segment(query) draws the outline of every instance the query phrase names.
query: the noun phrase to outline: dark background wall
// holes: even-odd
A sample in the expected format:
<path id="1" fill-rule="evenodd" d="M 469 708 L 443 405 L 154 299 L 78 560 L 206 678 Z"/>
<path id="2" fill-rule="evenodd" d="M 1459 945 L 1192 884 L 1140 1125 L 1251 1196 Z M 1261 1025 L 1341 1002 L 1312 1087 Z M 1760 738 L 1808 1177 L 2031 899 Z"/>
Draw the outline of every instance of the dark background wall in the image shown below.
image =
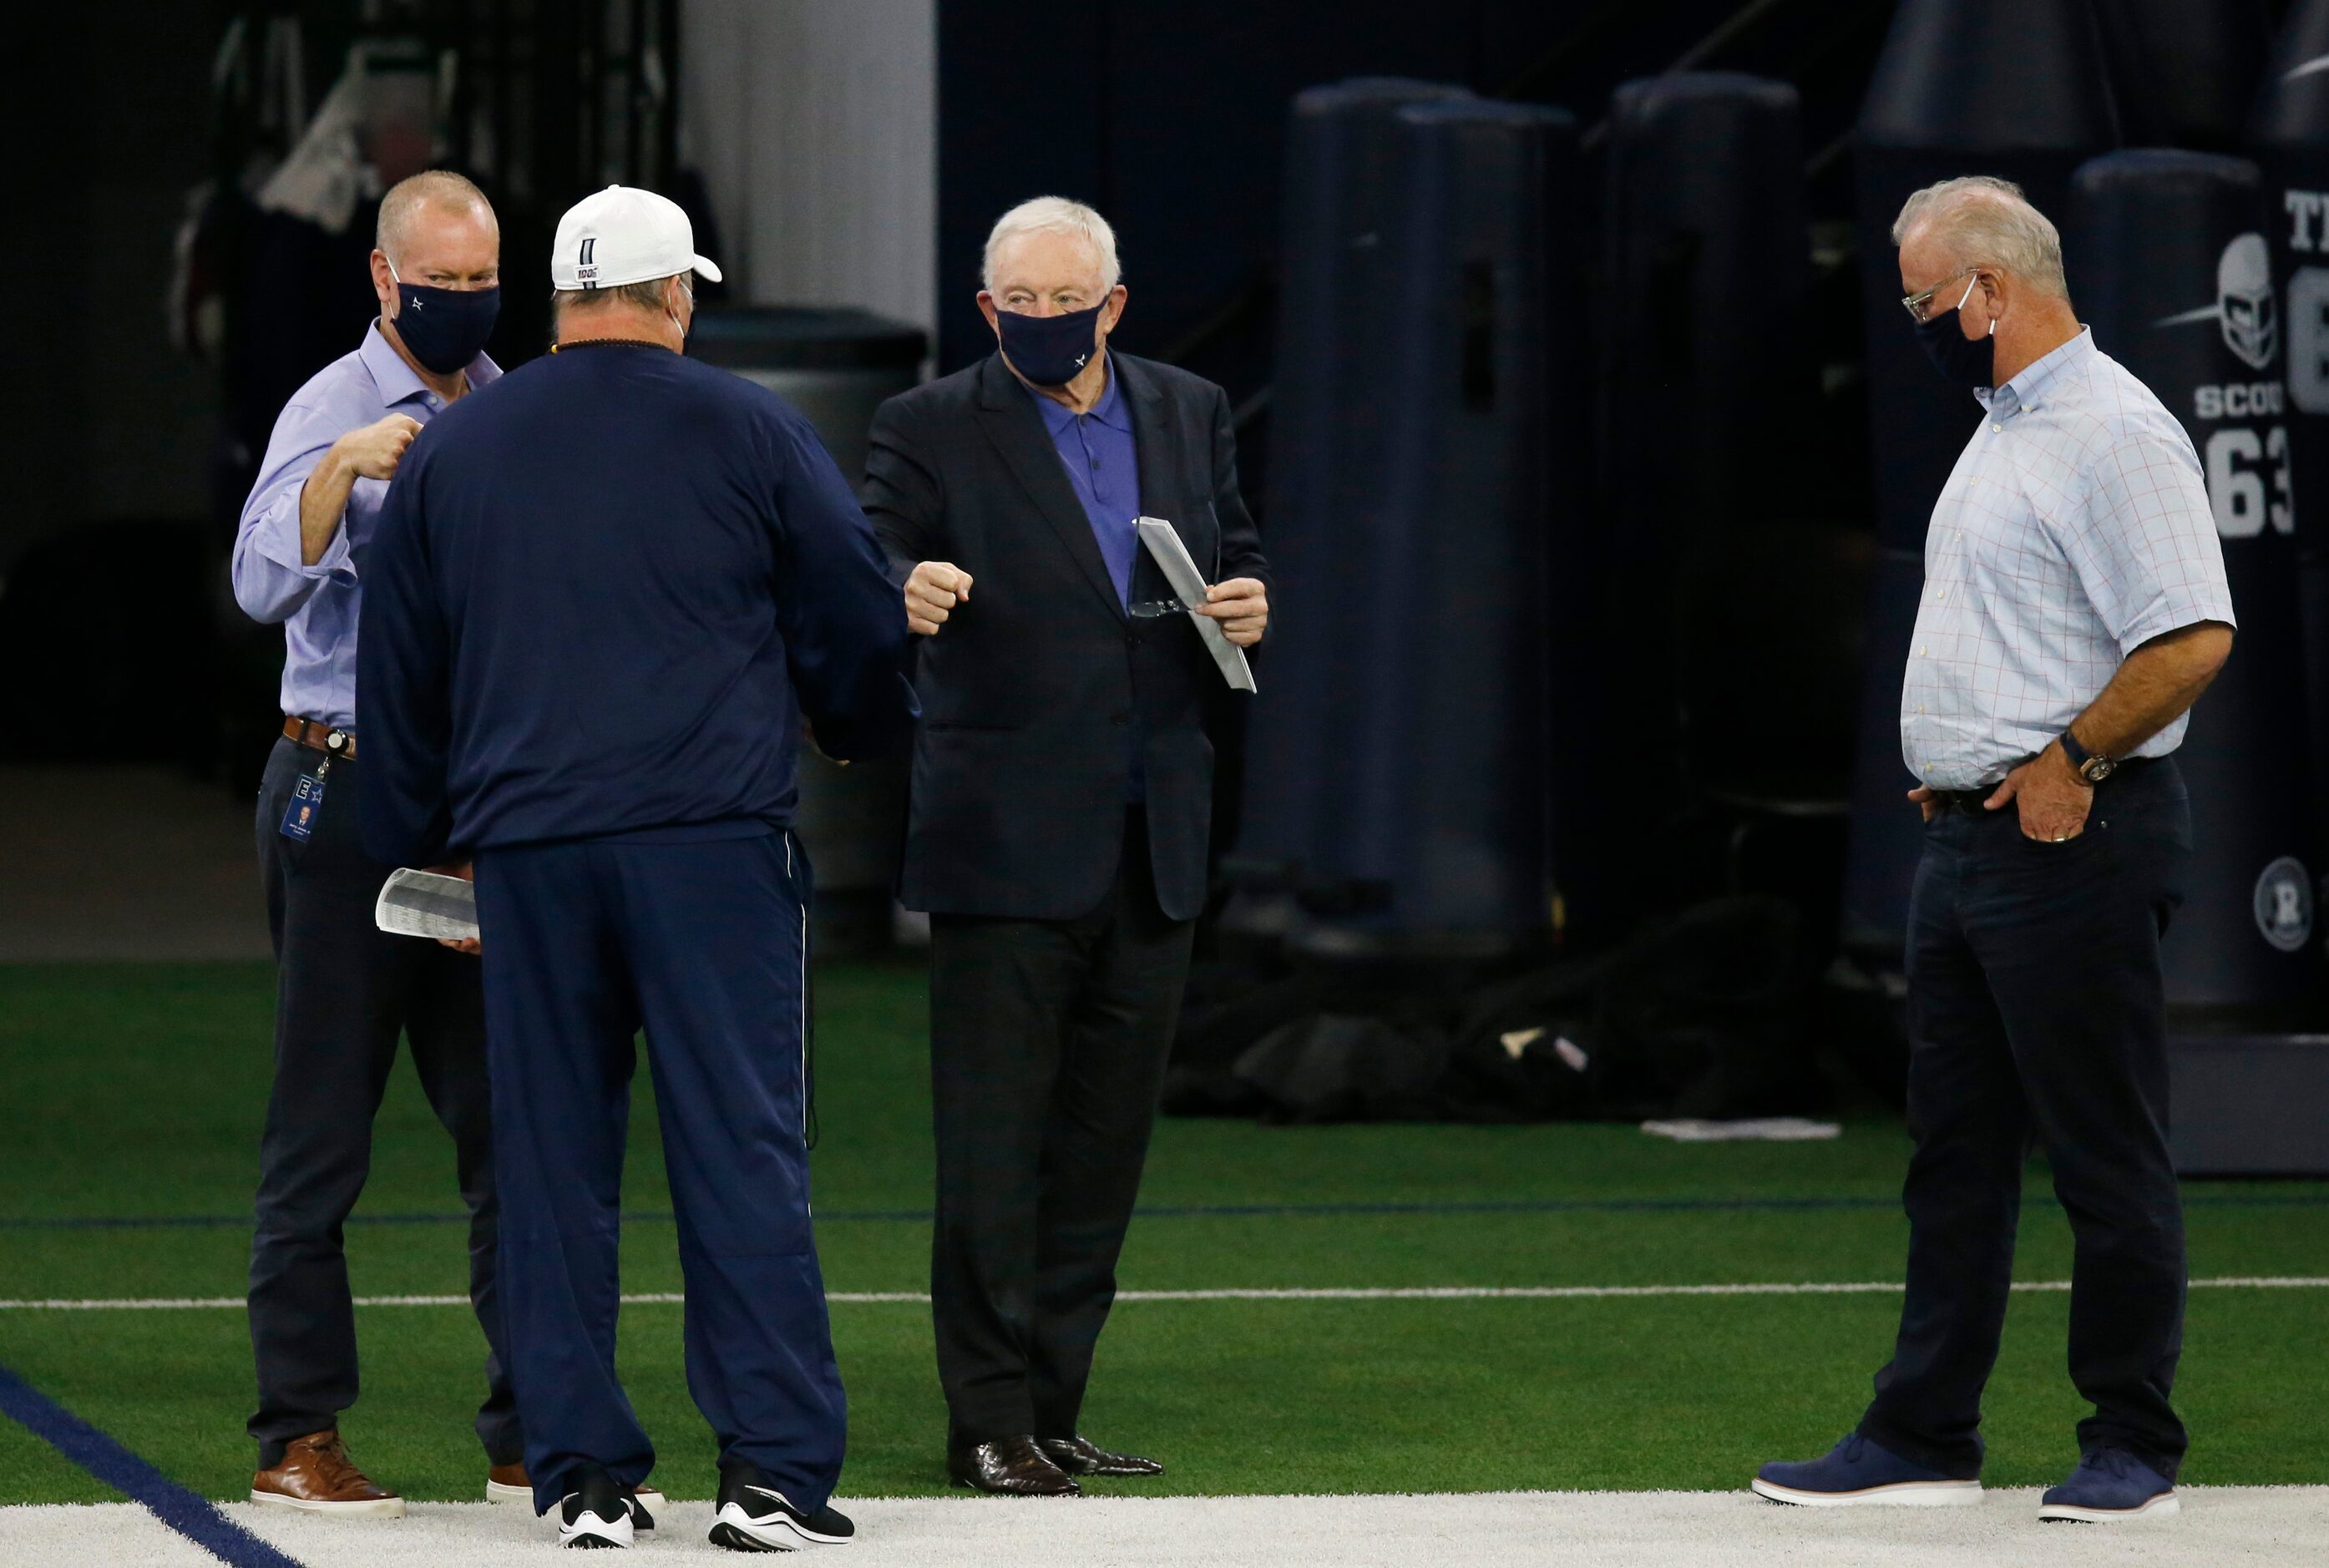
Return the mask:
<path id="1" fill-rule="evenodd" d="M 1050 191 L 1092 200 L 1118 224 L 1136 298 L 1121 342 L 1129 350 L 1174 359 L 1223 382 L 1246 408 L 1249 487 L 1259 497 L 1266 458 L 1283 125 L 1288 99 L 1301 88 L 1364 72 L 1462 82 L 1483 93 L 1565 105 L 1594 126 L 1616 81 L 1683 62 L 1765 71 L 1804 89 L 1816 211 L 1843 212 L 1842 136 L 1891 7 L 1876 0 L 1490 0 L 1427 7 L 1381 0 L 1048 0 L 1011 7 L 938 0 L 938 369 L 950 370 L 985 351 L 973 302 L 980 244 L 995 214 L 1024 196 Z M 254 6 L 89 0 L 32 12 L 9 64 L 10 187 L 18 242 L 0 249 L 0 333 L 13 387 L 0 430 L 0 604 L 34 542 L 91 525 L 171 523 L 188 557 L 222 548 L 212 491 L 219 445 L 220 371 L 172 347 L 164 314 L 174 239 L 192 192 L 214 173 L 216 118 L 209 83 L 225 19 Z M 1 706 L 0 751 L 22 756 L 48 710 Z M 317 36 L 354 25 L 365 5 L 303 4 Z M 5 642 L 12 664 L 64 657 L 47 630 Z M 111 684 L 71 699 L 119 700 L 133 690 L 126 667 Z M 414 14 L 487 15 L 490 8 L 430 1 Z M 310 101 L 331 85 L 329 66 L 311 71 Z M 221 636 L 250 638 L 226 614 Z M 24 621 L 22 598 L 0 620 Z M 223 592 L 205 583 L 205 610 Z"/>
<path id="2" fill-rule="evenodd" d="M 1849 215 L 1843 142 L 1893 8 L 1889 0 L 1466 0 L 1426 6 L 1402 0 L 1033 0 L 1010 6 L 939 0 L 939 370 L 952 370 L 985 351 L 986 333 L 973 306 L 980 241 L 995 214 L 1023 197 L 1048 191 L 1093 201 L 1118 225 L 1136 298 L 1121 341 L 1133 352 L 1182 358 L 1247 398 L 1267 385 L 1285 105 L 1298 89 L 1362 72 L 1416 76 L 1571 108 L 1591 128 L 1617 81 L 1682 63 L 1759 72 L 1793 82 L 1802 93 L 1814 221 Z M 173 234 L 189 190 L 210 173 L 208 80 L 222 7 L 80 0 L 29 12 L 10 63 L 5 121 L 15 130 L 7 183 L 19 227 L 42 241 L 0 248 L 1 342 L 14 381 L 0 443 L 9 493 L 0 508 L 0 572 L 30 540 L 67 523 L 131 516 L 201 515 L 216 399 L 214 372 L 168 348 L 161 307 Z"/>
<path id="3" fill-rule="evenodd" d="M 1483 93 L 1566 106 L 1593 127 L 1617 81 L 1684 63 L 1764 72 L 1796 83 L 1804 94 L 1814 218 L 1844 216 L 1848 204 L 1842 142 L 1892 8 L 1887 0 L 1475 0 L 1422 7 L 1401 0 L 1037 0 L 1010 7 L 939 0 L 938 369 L 952 370 L 985 351 L 986 333 L 973 306 L 980 244 L 995 214 L 1023 197 L 1047 191 L 1093 201 L 1117 223 L 1136 296 L 1123 346 L 1185 362 L 1250 401 L 1269 386 L 1284 113 L 1295 90 L 1358 73 L 1400 74 L 1463 83 Z M 9 489 L 0 510 L 0 573 L 42 535 L 84 521 L 204 517 L 219 399 L 216 371 L 170 348 L 162 308 L 173 238 L 190 191 L 212 173 L 210 72 L 226 6 L 86 0 L 33 12 L 9 70 L 10 189 L 42 241 L 0 248 L 1 340 L 14 382 L 0 443 Z"/>
<path id="4" fill-rule="evenodd" d="M 1586 182 L 1569 238 L 1583 283 L 1566 332 L 1589 333 L 1601 256 L 1598 146 L 1613 87 L 1677 67 L 1755 72 L 1792 83 L 1800 93 L 1814 269 L 1804 329 L 1820 380 L 1814 503 L 1838 527 L 1866 527 L 1869 496 L 1847 136 L 1895 7 L 1889 0 L 1463 0 L 1425 7 L 1405 0 L 1029 0 L 1016 6 L 938 0 L 937 368 L 948 371 L 985 352 L 989 339 L 973 305 L 981 241 L 996 213 L 1046 191 L 1093 201 L 1118 225 L 1135 300 L 1120 342 L 1221 380 L 1239 403 L 1249 492 L 1259 502 L 1267 474 L 1285 114 L 1299 89 L 1360 74 L 1401 74 L 1570 109 L 1585 128 Z M 0 249 L 0 333 L 13 390 L 0 429 L 0 578 L 16 577 L 28 545 L 86 525 L 170 521 L 217 549 L 211 490 L 219 415 L 218 371 L 169 345 L 163 310 L 174 236 L 191 192 L 212 173 L 214 117 L 208 82 L 224 18 L 248 5 L 89 1 L 33 12 L 11 61 L 9 188 L 19 241 Z M 402 0 L 402 7 L 456 20 L 502 14 L 482 0 Z M 28 644 L 0 640 L 11 663 L 59 659 L 65 646 L 44 630 Z M 301 8 L 349 27 L 368 4 L 297 0 Z M 0 753 L 34 726 L 0 702 Z M 519 337 L 530 296 L 513 299 L 511 336 Z M 24 615 L 0 589 L 0 624 Z M 263 714 L 269 681 L 248 679 Z M 512 227 L 513 246 L 540 244 Z"/>
<path id="5" fill-rule="evenodd" d="M 973 304 L 984 234 L 1000 211 L 1031 194 L 1056 193 L 1092 202 L 1117 226 L 1134 300 L 1119 340 L 1129 352 L 1180 359 L 1247 397 L 1266 382 L 1285 112 L 1296 90 L 1359 74 L 1398 75 L 1465 84 L 1482 94 L 1564 106 L 1595 127 L 1617 82 L 1682 63 L 1756 71 L 1794 81 L 1806 96 L 1806 139 L 1815 165 L 1815 213 L 1847 211 L 1841 144 L 1893 7 L 1885 0 L 1480 0 L 1426 6 L 1390 0 L 1044 0 L 1007 8 L 942 0 L 939 8 L 939 370 L 952 370 L 985 352 L 991 339 Z"/>
<path id="6" fill-rule="evenodd" d="M 303 128 L 274 123 L 269 38 L 296 38 L 312 117 L 363 41 L 379 94 L 361 139 L 384 181 L 436 158 L 474 174 L 495 198 L 511 255 L 541 257 L 557 211 L 613 179 L 691 194 L 669 169 L 671 66 L 676 0 L 228 0 L 165 5 L 97 0 L 36 11 L 14 40 L 0 130 L 8 133 L 11 241 L 0 257 L 0 336 L 11 386 L 0 456 L 0 761 L 101 761 L 123 755 L 113 725 L 135 726 L 136 752 L 246 787 L 273 733 L 282 635 L 248 622 L 230 602 L 224 571 L 237 512 L 276 415 L 294 389 L 354 343 L 374 308 L 363 268 L 373 210 L 361 200 L 344 234 L 256 206 L 258 188 Z M 506 365 L 538 352 L 547 322 L 546 289 L 512 288 L 492 347 Z M 200 239 L 187 247 L 195 312 L 172 310 L 183 230 L 200 213 Z M 203 324 L 200 354 L 172 340 L 190 315 Z"/>
<path id="7" fill-rule="evenodd" d="M 7 177 L 10 239 L 0 254 L 0 355 L 9 388 L 0 429 L 0 573 L 28 542 L 55 529 L 87 521 L 202 515 L 206 503 L 209 446 L 218 406 L 214 375 L 168 346 L 164 304 L 174 233 L 189 189 L 207 174 L 208 69 L 218 39 L 209 6 L 80 0 L 72 5 L 36 7 L 12 26 Z"/>

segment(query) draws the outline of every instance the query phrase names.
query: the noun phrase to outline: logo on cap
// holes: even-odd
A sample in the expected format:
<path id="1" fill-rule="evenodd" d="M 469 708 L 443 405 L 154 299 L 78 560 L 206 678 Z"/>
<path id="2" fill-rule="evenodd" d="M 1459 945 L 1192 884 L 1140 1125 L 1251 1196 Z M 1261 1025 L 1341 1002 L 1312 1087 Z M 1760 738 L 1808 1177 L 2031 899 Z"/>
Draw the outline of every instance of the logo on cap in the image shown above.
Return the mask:
<path id="1" fill-rule="evenodd" d="M 578 281 L 586 285 L 591 284 L 599 273 L 594 259 L 595 236 L 583 239 L 580 242 L 576 274 Z"/>

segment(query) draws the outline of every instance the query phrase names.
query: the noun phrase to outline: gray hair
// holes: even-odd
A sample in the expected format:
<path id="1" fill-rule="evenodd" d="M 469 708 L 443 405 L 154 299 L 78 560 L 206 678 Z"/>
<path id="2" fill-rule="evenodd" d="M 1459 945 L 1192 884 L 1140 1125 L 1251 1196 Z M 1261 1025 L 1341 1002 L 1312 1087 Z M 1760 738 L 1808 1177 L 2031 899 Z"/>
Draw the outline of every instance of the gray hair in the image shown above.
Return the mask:
<path id="1" fill-rule="evenodd" d="M 397 183 L 382 196 L 376 221 L 375 245 L 393 262 L 401 257 L 411 221 L 422 207 L 458 210 L 473 204 L 483 209 L 490 220 L 495 214 L 483 192 L 470 180 L 451 171 L 431 170 L 417 174 Z"/>
<path id="2" fill-rule="evenodd" d="M 552 303 L 553 318 L 569 306 L 582 304 L 621 304 L 655 315 L 664 310 L 663 288 L 673 277 L 678 277 L 689 304 L 693 304 L 695 275 L 692 268 L 679 274 L 601 288 L 552 289 Z"/>
<path id="3" fill-rule="evenodd" d="M 1105 219 L 1090 206 L 1061 197 L 1042 196 L 1022 202 L 1000 217 L 991 230 L 984 250 L 981 286 L 992 290 L 997 254 L 1012 239 L 1036 233 L 1056 233 L 1080 239 L 1092 249 L 1098 260 L 1104 291 L 1113 289 L 1121 278 L 1115 233 Z"/>
<path id="4" fill-rule="evenodd" d="M 1896 247 L 1915 229 L 1928 226 L 1950 256 L 1965 267 L 1989 267 L 2013 276 L 2056 297 L 2068 298 L 2060 236 L 2055 225 L 2029 202 L 2019 184 L 1992 175 L 1970 175 L 1945 180 L 1915 192 L 1906 201 L 1891 231 Z"/>

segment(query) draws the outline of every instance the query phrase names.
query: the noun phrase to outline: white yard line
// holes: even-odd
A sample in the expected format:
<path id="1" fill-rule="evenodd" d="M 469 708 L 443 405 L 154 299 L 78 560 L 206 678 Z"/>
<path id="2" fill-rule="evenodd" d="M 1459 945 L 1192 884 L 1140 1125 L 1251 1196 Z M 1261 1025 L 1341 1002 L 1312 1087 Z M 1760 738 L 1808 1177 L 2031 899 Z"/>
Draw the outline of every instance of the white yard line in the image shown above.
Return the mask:
<path id="1" fill-rule="evenodd" d="M 1123 1291 L 1115 1299 L 1120 1302 L 1542 1300 L 1898 1294 L 1903 1287 L 1897 1282 L 1806 1282 L 1596 1286 L 1471 1287 L 1231 1288 L 1174 1291 Z M 0 1300 L 0 1310 L 241 1310 L 246 1304 L 241 1297 Z M 2191 1280 L 2191 1289 L 2282 1290 L 2329 1290 L 2329 1277 L 2237 1276 Z M 354 1305 L 365 1307 L 467 1307 L 467 1296 L 448 1295 L 382 1295 L 354 1298 Z M 927 1292 L 829 1292 L 827 1301 L 835 1305 L 929 1304 Z M 623 1294 L 625 1305 L 671 1305 L 684 1301 L 678 1291 Z M 2009 1289 L 2021 1292 L 2068 1292 L 2071 1281 L 2015 1281 Z"/>
<path id="2" fill-rule="evenodd" d="M 1800 1509 L 1769 1506 L 1744 1492 L 1520 1493 L 1424 1496 L 1139 1498 L 1121 1483 L 1079 1499 L 839 1499 L 858 1526 L 857 1541 L 840 1560 L 859 1568 L 1084 1568 L 1132 1563 L 1168 1568 L 1417 1568 L 1417 1564 L 1461 1564 L 1465 1568 L 2078 1568 L 2161 1563 L 2314 1564 L 2329 1558 L 2329 1487 L 2185 1488 L 2181 1517 L 2112 1527 L 2045 1526 L 2036 1520 L 2036 1490 L 1991 1491 L 1977 1507 Z M 551 1526 L 519 1507 L 417 1503 L 402 1521 L 326 1520 L 230 1502 L 223 1511 L 308 1568 L 479 1568 L 560 1559 Z M 0 1508 L 0 1561 L 14 1568 L 77 1568 L 127 1562 L 160 1568 L 220 1568 L 190 1543 L 167 1535 L 129 1504 Z M 637 1549 L 655 1562 L 712 1562 L 723 1555 L 707 1543 L 708 1503 L 673 1502 Z"/>

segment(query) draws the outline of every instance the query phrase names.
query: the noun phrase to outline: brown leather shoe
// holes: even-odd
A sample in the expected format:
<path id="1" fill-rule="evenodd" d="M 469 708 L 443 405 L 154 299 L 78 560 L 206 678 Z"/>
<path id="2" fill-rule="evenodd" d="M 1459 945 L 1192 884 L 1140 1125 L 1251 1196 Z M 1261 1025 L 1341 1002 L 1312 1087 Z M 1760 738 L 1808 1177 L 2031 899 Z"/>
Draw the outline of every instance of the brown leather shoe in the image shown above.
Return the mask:
<path id="1" fill-rule="evenodd" d="M 489 1465 L 486 1491 L 488 1503 L 521 1503 L 531 1506 L 534 1500 L 529 1474 L 523 1462 Z"/>
<path id="2" fill-rule="evenodd" d="M 279 1465 L 256 1472 L 249 1499 L 255 1503 L 343 1516 L 400 1518 L 406 1513 L 403 1498 L 372 1483 L 351 1460 L 336 1430 L 326 1430 L 290 1441 Z"/>
<path id="3" fill-rule="evenodd" d="M 1041 1451 L 1031 1436 L 1016 1435 L 977 1444 L 951 1446 L 948 1454 L 948 1471 L 955 1484 L 990 1493 L 1020 1496 L 1071 1496 L 1080 1494 L 1080 1487 Z"/>
<path id="4" fill-rule="evenodd" d="M 1161 1475 L 1165 1468 L 1159 1462 L 1146 1458 L 1106 1451 L 1080 1435 L 1063 1439 L 1038 1439 L 1036 1445 L 1040 1451 L 1062 1471 L 1070 1476 L 1136 1477 Z"/>

